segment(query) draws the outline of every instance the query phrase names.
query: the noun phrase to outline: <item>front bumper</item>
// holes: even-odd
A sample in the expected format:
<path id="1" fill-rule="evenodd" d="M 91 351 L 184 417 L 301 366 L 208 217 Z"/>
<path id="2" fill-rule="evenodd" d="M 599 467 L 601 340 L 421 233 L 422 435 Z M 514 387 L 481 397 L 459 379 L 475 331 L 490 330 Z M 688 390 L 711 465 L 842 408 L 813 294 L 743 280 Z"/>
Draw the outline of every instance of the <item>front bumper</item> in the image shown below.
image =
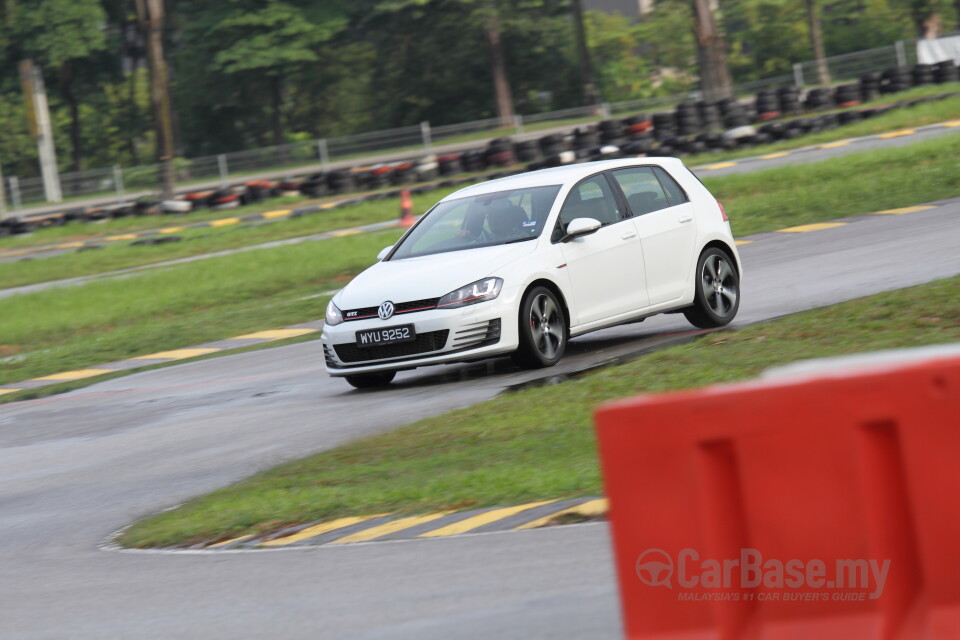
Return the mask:
<path id="1" fill-rule="evenodd" d="M 514 351 L 518 347 L 517 323 L 519 290 L 503 290 L 496 300 L 454 309 L 434 309 L 395 316 L 386 321 L 374 318 L 344 322 L 335 326 L 325 326 L 321 337 L 324 353 L 326 371 L 334 377 L 366 373 L 408 369 L 437 364 L 480 359 Z M 416 341 L 375 347 L 356 347 L 356 331 L 387 328 L 413 323 L 416 336 Z"/>

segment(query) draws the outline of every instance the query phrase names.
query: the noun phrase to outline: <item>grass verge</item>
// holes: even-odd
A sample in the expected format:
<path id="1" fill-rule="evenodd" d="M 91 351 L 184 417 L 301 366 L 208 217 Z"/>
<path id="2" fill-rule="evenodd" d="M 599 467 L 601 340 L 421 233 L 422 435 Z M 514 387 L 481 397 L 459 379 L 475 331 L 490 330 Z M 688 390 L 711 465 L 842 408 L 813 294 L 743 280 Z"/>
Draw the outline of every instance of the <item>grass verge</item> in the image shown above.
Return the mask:
<path id="1" fill-rule="evenodd" d="M 599 402 L 643 392 L 660 392 L 753 378 L 765 368 L 804 359 L 960 340 L 960 276 L 917 287 L 886 293 L 799 314 L 740 330 L 711 333 L 692 343 L 673 347 L 560 384 L 508 394 L 474 407 L 431 418 L 385 434 L 367 438 L 275 468 L 134 525 L 122 535 L 121 544 L 136 547 L 173 546 L 272 530 L 298 523 L 383 512 L 421 513 L 601 494 L 602 490 L 592 427 L 592 412 Z"/>
<path id="2" fill-rule="evenodd" d="M 0 263 L 0 282 L 3 288 L 8 288 L 135 267 L 293 238 L 298 238 L 365 224 L 395 220 L 399 219 L 399 198 L 391 198 L 307 215 L 302 217 L 280 222 L 185 230 L 174 234 L 182 239 L 178 242 L 158 245 L 133 246 L 127 241 L 107 244 L 98 249 L 67 253 L 49 257 Z M 435 202 L 456 189 L 449 188 L 414 196 L 414 211 L 424 212 Z"/>
<path id="3" fill-rule="evenodd" d="M 323 293 L 341 287 L 348 278 L 373 262 L 378 251 L 398 238 L 400 230 L 390 230 L 249 252 L 157 269 L 128 277 L 90 282 L 82 286 L 48 290 L 0 299 L 0 383 L 13 382 L 261 330 L 322 318 L 327 298 Z"/>

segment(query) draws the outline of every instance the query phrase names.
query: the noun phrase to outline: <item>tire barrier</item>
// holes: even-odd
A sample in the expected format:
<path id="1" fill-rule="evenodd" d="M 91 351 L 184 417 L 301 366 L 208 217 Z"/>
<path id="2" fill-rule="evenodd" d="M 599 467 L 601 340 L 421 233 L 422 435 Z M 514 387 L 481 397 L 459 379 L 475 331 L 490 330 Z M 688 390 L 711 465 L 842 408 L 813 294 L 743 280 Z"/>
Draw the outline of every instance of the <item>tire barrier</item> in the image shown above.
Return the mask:
<path id="1" fill-rule="evenodd" d="M 631 399 L 605 405 L 596 412 L 596 422 L 626 637 L 676 640 L 700 638 L 945 639 L 960 637 L 960 512 L 955 505 L 960 483 L 956 462 L 960 449 L 957 407 L 960 403 L 960 358 L 953 354 L 868 369 L 824 372 Z"/>
<path id="2" fill-rule="evenodd" d="M 204 208 L 227 209 L 283 195 L 301 195 L 313 198 L 342 195 L 360 191 L 375 191 L 364 199 L 384 198 L 381 190 L 391 186 L 409 186 L 467 172 L 479 172 L 494 168 L 510 168 L 521 162 L 528 171 L 578 162 L 625 156 L 694 154 L 712 150 L 726 150 L 794 138 L 885 113 L 891 109 L 955 95 L 951 94 L 858 110 L 851 110 L 862 102 L 924 84 L 960 81 L 960 70 L 951 60 L 933 65 L 889 68 L 880 73 L 865 73 L 858 82 L 811 89 L 804 94 L 794 86 L 760 90 L 753 100 L 685 101 L 673 110 L 600 121 L 595 125 L 581 125 L 568 134 L 549 134 L 534 140 L 513 141 L 509 136 L 493 139 L 486 146 L 438 156 L 429 155 L 416 159 L 333 170 L 279 180 L 252 180 L 223 189 L 208 189 L 185 193 L 173 200 L 162 202 L 148 198 L 132 202 L 91 207 L 22 218 L 15 216 L 0 220 L 0 236 L 23 233 L 75 220 L 90 222 L 133 215 L 182 214 Z M 840 113 L 815 114 L 839 106 L 848 110 Z M 805 110 L 814 114 L 782 121 L 783 116 L 800 116 Z"/>

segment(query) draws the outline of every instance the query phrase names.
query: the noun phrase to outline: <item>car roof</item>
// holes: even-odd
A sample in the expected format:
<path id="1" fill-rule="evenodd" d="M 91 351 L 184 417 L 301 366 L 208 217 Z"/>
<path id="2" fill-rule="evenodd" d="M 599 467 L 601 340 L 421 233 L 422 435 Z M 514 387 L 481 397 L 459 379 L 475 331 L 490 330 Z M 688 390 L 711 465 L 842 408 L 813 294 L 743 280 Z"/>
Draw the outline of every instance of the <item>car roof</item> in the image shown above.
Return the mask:
<path id="1" fill-rule="evenodd" d="M 529 187 L 572 184 L 582 179 L 603 171 L 631 166 L 658 165 L 668 169 L 676 170 L 684 166 L 680 159 L 671 157 L 642 157 L 588 162 L 526 172 L 480 183 L 463 188 L 444 198 L 446 200 Z"/>

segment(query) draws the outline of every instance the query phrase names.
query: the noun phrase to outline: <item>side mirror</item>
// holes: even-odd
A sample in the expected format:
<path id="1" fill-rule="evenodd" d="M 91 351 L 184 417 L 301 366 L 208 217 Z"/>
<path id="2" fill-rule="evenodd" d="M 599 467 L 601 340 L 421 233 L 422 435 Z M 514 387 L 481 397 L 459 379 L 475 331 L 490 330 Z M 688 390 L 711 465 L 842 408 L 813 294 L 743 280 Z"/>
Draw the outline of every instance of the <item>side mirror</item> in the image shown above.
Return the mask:
<path id="1" fill-rule="evenodd" d="M 393 249 L 394 245 L 390 245 L 381 250 L 377 255 L 377 260 L 382 261 L 390 252 Z"/>
<path id="2" fill-rule="evenodd" d="M 567 242 L 575 238 L 591 234 L 597 231 L 602 225 L 598 220 L 591 218 L 576 218 L 567 225 L 566 234 L 561 238 L 561 242 Z"/>

